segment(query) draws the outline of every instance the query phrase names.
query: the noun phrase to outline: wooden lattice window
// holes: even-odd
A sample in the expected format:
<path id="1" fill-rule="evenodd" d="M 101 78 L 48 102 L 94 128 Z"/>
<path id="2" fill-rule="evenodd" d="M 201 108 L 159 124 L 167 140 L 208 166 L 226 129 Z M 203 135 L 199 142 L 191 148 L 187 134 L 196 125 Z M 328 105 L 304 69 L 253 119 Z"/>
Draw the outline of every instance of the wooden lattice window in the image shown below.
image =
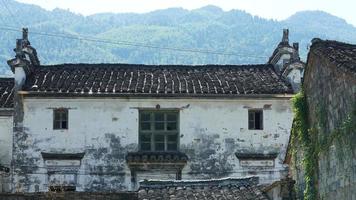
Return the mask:
<path id="1" fill-rule="evenodd" d="M 178 151 L 179 135 L 179 128 L 178 123 L 179 113 L 176 111 L 140 111 L 139 122 L 139 145 L 141 151 Z"/>

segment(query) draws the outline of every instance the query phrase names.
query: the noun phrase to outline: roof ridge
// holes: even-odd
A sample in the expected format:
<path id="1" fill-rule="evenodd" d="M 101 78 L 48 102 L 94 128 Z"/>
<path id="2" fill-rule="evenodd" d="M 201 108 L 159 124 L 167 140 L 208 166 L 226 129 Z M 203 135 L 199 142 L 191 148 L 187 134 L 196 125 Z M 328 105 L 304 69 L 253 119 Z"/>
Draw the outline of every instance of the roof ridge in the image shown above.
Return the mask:
<path id="1" fill-rule="evenodd" d="M 348 47 L 356 48 L 356 44 L 353 44 L 340 41 L 334 40 L 329 40 L 327 39 L 325 40 L 317 38 L 313 38 L 315 39 L 312 39 L 312 46 L 320 44 L 329 44 L 333 45 L 331 44 L 339 45 L 343 46 Z"/>
<path id="2" fill-rule="evenodd" d="M 157 188 L 155 189 L 170 187 L 194 187 L 211 186 L 209 187 L 216 186 L 233 186 L 231 185 L 238 186 L 245 186 L 250 187 L 248 186 L 258 185 L 259 181 L 259 178 L 254 176 L 249 176 L 251 177 L 242 177 L 238 178 L 230 177 L 217 179 L 213 179 L 191 180 L 146 180 L 140 181 L 140 189 L 142 189 Z"/>
<path id="3" fill-rule="evenodd" d="M 202 68 L 219 67 L 223 68 L 228 67 L 264 67 L 262 66 L 268 67 L 272 66 L 272 65 L 268 63 L 262 64 L 203 64 L 199 65 L 191 64 L 193 65 L 185 64 L 140 64 L 120 63 L 61 63 L 63 64 L 43 65 L 37 66 L 37 68 L 48 67 L 98 67 L 101 65 L 109 67 L 141 67 L 145 68 L 146 67 L 151 68 L 158 67 L 156 68 L 162 67 L 167 68 L 182 67 L 182 68 L 186 67 L 193 68 L 191 67 Z"/>

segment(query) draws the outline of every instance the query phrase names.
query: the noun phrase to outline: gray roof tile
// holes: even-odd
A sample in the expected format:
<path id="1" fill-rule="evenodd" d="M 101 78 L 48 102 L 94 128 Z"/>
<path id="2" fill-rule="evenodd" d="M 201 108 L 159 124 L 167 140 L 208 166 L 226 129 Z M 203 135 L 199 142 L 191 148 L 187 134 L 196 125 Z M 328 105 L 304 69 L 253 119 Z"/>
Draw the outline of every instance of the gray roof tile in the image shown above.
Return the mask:
<path id="1" fill-rule="evenodd" d="M 312 40 L 313 43 L 310 51 L 315 53 L 318 55 L 323 57 L 327 59 L 331 62 L 335 64 L 340 68 L 342 68 L 356 74 L 356 45 L 354 44 L 349 44 L 336 41 L 326 40 L 322 40 L 316 38 Z"/>
<path id="2" fill-rule="evenodd" d="M 138 190 L 139 199 L 177 199 L 181 200 L 196 199 L 225 199 L 229 200 L 235 199 L 248 200 L 246 199 L 261 200 L 268 200 L 267 196 L 261 191 L 258 185 L 258 177 L 250 177 L 248 178 L 227 178 L 223 179 L 203 180 L 193 180 L 171 181 L 141 181 L 139 191 Z"/>
<path id="3" fill-rule="evenodd" d="M 140 94 L 146 94 L 163 96 L 168 95 L 181 95 L 185 96 L 194 95 L 234 95 L 265 94 L 280 94 L 293 93 L 290 84 L 277 75 L 273 69 L 273 65 L 206 65 L 202 66 L 158 65 L 109 64 L 62 64 L 64 65 L 42 66 L 35 67 L 32 73 L 25 83 L 24 90 L 33 92 L 78 95 L 103 94 L 127 94 L 131 95 Z"/>

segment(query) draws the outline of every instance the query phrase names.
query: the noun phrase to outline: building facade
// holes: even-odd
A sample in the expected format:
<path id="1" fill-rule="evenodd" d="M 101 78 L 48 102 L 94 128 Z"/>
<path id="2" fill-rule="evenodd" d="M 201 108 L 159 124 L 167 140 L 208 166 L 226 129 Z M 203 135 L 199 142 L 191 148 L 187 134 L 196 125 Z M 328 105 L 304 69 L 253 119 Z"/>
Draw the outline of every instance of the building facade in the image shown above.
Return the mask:
<path id="1" fill-rule="evenodd" d="M 14 74 L 13 140 L 11 174 L 12 179 L 10 188 L 14 192 L 32 192 L 53 190 L 100 191 L 137 190 L 140 181 L 145 179 L 176 180 L 209 179 L 215 178 L 258 176 L 261 183 L 269 183 L 284 178 L 288 169 L 283 163 L 286 152 L 293 117 L 290 103 L 290 99 L 294 92 L 292 85 L 272 63 L 256 65 L 221 65 L 187 66 L 112 64 L 67 64 L 48 66 L 40 64 L 35 50 L 29 43 L 26 29 L 22 38 L 17 41 L 16 57 L 8 62 Z M 277 49 L 273 56 L 284 56 Z M 289 36 L 285 34 L 284 39 Z"/>

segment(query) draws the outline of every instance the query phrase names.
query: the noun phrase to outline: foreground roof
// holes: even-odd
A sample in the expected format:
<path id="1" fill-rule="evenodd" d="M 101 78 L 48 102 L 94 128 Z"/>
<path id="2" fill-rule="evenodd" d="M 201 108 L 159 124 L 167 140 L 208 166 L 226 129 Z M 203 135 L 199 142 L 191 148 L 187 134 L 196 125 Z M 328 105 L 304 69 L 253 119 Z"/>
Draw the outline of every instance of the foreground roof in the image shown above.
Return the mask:
<path id="1" fill-rule="evenodd" d="M 339 42 L 337 41 L 325 40 L 317 39 L 317 38 L 312 40 L 313 43 L 310 51 L 329 60 L 330 62 L 335 64 L 339 67 L 353 73 L 356 73 L 356 45 Z"/>
<path id="2" fill-rule="evenodd" d="M 182 200 L 195 199 L 243 199 L 266 200 L 268 199 L 266 195 L 259 189 L 257 177 L 251 177 L 247 178 L 233 178 L 206 180 L 193 180 L 189 181 L 185 180 L 179 181 L 141 181 L 139 191 L 138 190 L 139 199 L 178 199 Z"/>
<path id="3" fill-rule="evenodd" d="M 13 108 L 13 104 L 14 86 L 14 79 L 12 78 L 0 78 L 0 109 L 1 109 Z"/>
<path id="4" fill-rule="evenodd" d="M 293 94 L 290 84 L 275 73 L 272 65 L 211 65 L 197 66 L 175 65 L 144 65 L 122 64 L 61 64 L 63 65 L 43 66 L 36 66 L 22 89 L 37 94 L 58 95 L 138 95 L 163 96 L 172 95 L 182 96 L 209 95 L 240 95 L 263 94 Z"/>

